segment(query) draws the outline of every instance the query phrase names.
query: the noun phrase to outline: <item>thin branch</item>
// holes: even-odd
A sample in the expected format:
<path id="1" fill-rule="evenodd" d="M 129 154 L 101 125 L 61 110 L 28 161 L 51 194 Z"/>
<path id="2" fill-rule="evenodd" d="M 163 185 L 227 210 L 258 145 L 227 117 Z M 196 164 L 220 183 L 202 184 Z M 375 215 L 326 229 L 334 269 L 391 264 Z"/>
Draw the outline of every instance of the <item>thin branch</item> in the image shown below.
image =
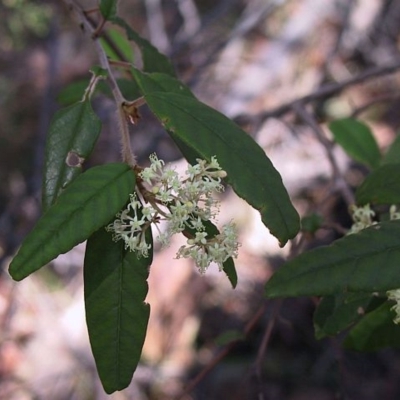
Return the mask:
<path id="1" fill-rule="evenodd" d="M 193 36 L 197 32 L 201 29 L 201 21 L 200 16 L 195 3 L 193 0 L 178 0 L 176 1 L 179 12 L 182 17 L 183 21 L 182 27 L 176 36 L 175 40 L 178 40 Z"/>
<path id="2" fill-rule="evenodd" d="M 167 33 L 165 27 L 164 19 L 161 0 L 144 0 L 147 16 L 147 23 L 150 37 L 151 41 L 159 50 L 163 52 L 167 52 L 170 48 L 170 44 Z"/>
<path id="3" fill-rule="evenodd" d="M 300 103 L 304 105 L 316 101 L 321 101 L 338 94 L 349 87 L 363 82 L 372 79 L 382 76 L 392 74 L 398 72 L 400 69 L 400 61 L 398 61 L 390 65 L 372 68 L 356 76 L 350 78 L 341 82 L 328 84 L 323 86 L 311 93 L 303 97 L 297 99 L 273 109 L 262 113 L 256 116 L 257 120 L 262 121 L 268 118 L 273 117 L 277 118 L 289 112 L 291 112 L 296 104 Z"/>
<path id="4" fill-rule="evenodd" d="M 90 17 L 75 0 L 64 0 L 69 9 L 74 13 L 83 31 L 90 36 L 93 41 L 99 60 L 101 67 L 108 71 L 107 81 L 112 91 L 117 107 L 118 113 L 117 113 L 119 124 L 122 148 L 122 160 L 132 167 L 136 165 L 136 159 L 131 150 L 128 121 L 124 112 L 123 105 L 126 101 L 121 92 L 116 81 L 115 77 L 107 56 L 103 48 L 97 35 L 96 25 Z"/>
<path id="5" fill-rule="evenodd" d="M 332 144 L 325 136 L 320 127 L 311 114 L 309 114 L 302 103 L 297 102 L 292 105 L 293 111 L 308 125 L 309 125 L 324 148 L 332 169 L 333 178 L 334 186 L 342 195 L 344 199 L 348 206 L 352 205 L 355 202 L 353 194 L 350 189 L 349 186 L 342 175 L 339 167 L 335 158 L 333 154 L 332 148 Z"/>
<path id="6" fill-rule="evenodd" d="M 220 37 L 217 41 L 217 43 L 212 50 L 212 54 L 207 57 L 198 65 L 196 65 L 196 71 L 187 83 L 190 86 L 194 86 L 203 70 L 208 66 L 216 62 L 221 53 L 231 42 L 240 37 L 243 37 L 251 31 L 255 27 L 268 18 L 277 8 L 283 4 L 284 0 L 275 0 L 268 2 L 260 1 L 250 2 L 245 9 L 235 26 L 227 37 L 221 40 Z"/>
<path id="7" fill-rule="evenodd" d="M 260 346 L 258 350 L 257 357 L 255 363 L 255 372 L 258 380 L 261 385 L 262 379 L 262 363 L 264 359 L 268 344 L 270 340 L 273 329 L 275 325 L 276 319 L 281 308 L 282 304 L 282 300 L 278 300 L 275 304 L 267 326 L 262 339 Z M 262 400 L 264 399 L 264 395 L 260 389 L 259 395 L 259 399 Z"/>
<path id="8" fill-rule="evenodd" d="M 337 7 L 340 8 L 341 25 L 338 31 L 335 42 L 328 53 L 326 57 L 322 66 L 322 80 L 321 85 L 326 82 L 327 78 L 329 75 L 330 67 L 341 47 L 343 40 L 343 38 L 351 22 L 352 12 L 356 5 L 356 2 L 349 2 L 346 0 L 341 4 L 336 4 Z"/>
<path id="9" fill-rule="evenodd" d="M 187 386 L 181 394 L 177 398 L 178 400 L 182 399 L 193 390 L 220 361 L 225 358 L 240 341 L 241 340 L 235 340 L 226 345 L 222 351 L 219 352 Z M 266 308 L 266 303 L 264 302 L 257 311 L 252 318 L 246 325 L 243 332 L 245 337 L 251 332 L 257 322 L 261 317 L 264 313 Z"/>
<path id="10" fill-rule="evenodd" d="M 400 100 L 400 96 L 397 92 L 397 94 L 393 93 L 389 93 L 376 98 L 361 106 L 354 109 L 351 114 L 351 117 L 355 118 L 361 114 L 366 111 L 371 107 L 381 103 L 398 101 Z"/>

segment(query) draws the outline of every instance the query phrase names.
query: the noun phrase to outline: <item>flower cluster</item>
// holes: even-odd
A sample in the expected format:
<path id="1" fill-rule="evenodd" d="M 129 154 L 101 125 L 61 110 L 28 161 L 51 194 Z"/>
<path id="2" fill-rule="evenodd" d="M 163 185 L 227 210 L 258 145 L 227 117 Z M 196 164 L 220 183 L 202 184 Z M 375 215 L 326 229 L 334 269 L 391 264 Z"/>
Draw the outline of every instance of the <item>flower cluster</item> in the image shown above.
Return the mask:
<path id="1" fill-rule="evenodd" d="M 237 257 L 238 244 L 234 224 L 230 223 L 224 226 L 219 234 L 211 237 L 207 234 L 205 223 L 215 218 L 218 213 L 219 203 L 211 196 L 215 192 L 220 192 L 224 190 L 221 179 L 227 176 L 221 168 L 214 156 L 209 163 L 204 160 L 198 160 L 196 165 L 189 165 L 183 178 L 174 170 L 166 166 L 154 153 L 150 157 L 151 165 L 140 172 L 139 176 L 142 181 L 140 194 L 145 205 L 140 202 L 136 194 L 131 195 L 130 201 L 126 209 L 119 213 L 115 221 L 107 226 L 107 230 L 113 232 L 114 241 L 123 240 L 127 249 L 137 252 L 146 258 L 151 245 L 146 242 L 145 231 L 153 223 L 159 232 L 157 238 L 164 247 L 169 245 L 171 236 L 182 231 L 188 238 L 187 245 L 180 248 L 176 257 L 193 258 L 200 271 L 204 273 L 211 262 L 216 262 L 222 270 L 223 264 L 229 257 Z M 168 221 L 167 229 L 163 232 L 159 229 L 158 224 L 162 221 Z"/>
<path id="2" fill-rule="evenodd" d="M 229 223 L 223 227 L 221 233 L 211 238 L 207 238 L 207 232 L 197 231 L 195 237 L 187 241 L 187 246 L 183 246 L 178 250 L 177 257 L 192 258 L 198 267 L 200 272 L 204 273 L 211 262 L 214 262 L 218 264 L 221 271 L 224 262 L 230 257 L 237 257 L 238 244 L 234 223 Z"/>
<path id="3" fill-rule="evenodd" d="M 370 209 L 370 205 L 368 204 L 363 207 L 351 206 L 352 216 L 354 223 L 351 228 L 348 234 L 356 233 L 369 226 L 376 224 L 377 222 L 372 219 L 375 217 L 375 212 Z M 400 289 L 388 290 L 387 293 L 388 299 L 397 302 L 391 309 L 396 312 L 396 316 L 393 321 L 396 324 L 400 324 Z M 396 205 L 391 205 L 389 211 L 389 216 L 390 220 L 395 220 L 400 219 L 400 212 L 398 212 Z"/>

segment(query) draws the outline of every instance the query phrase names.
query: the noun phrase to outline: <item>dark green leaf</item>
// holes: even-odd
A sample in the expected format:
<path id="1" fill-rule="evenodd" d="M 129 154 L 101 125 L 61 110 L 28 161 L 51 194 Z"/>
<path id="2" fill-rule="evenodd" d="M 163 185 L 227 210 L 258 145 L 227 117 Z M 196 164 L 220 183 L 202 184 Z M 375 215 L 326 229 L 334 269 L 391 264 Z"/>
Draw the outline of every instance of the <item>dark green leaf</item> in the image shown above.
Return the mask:
<path id="1" fill-rule="evenodd" d="M 111 45 L 108 41 L 103 38 L 105 37 L 100 37 L 101 44 L 107 55 L 110 59 L 126 61 L 127 62 L 133 62 L 133 50 L 131 45 L 127 39 L 116 29 L 108 29 L 107 34 L 112 43 Z"/>
<path id="2" fill-rule="evenodd" d="M 395 164 L 386 164 L 371 172 L 364 181 L 358 188 L 356 192 L 356 200 L 359 205 L 364 205 L 368 203 L 383 204 L 389 204 L 400 203 L 400 163 Z"/>
<path id="3" fill-rule="evenodd" d="M 156 72 L 152 73 L 144 73 L 134 68 L 132 71 L 135 77 L 138 81 L 142 90 L 142 95 L 148 94 L 154 92 L 166 92 L 179 94 L 184 95 L 194 98 L 196 97 L 194 95 L 189 88 L 180 81 L 172 76 L 164 73 L 160 73 Z"/>
<path id="4" fill-rule="evenodd" d="M 141 93 L 137 84 L 135 81 L 126 79 L 118 79 L 117 82 L 120 89 L 125 99 L 136 99 L 140 97 L 141 97 Z"/>
<path id="5" fill-rule="evenodd" d="M 365 313 L 366 309 L 371 301 L 372 295 L 363 293 L 345 293 L 336 295 L 324 297 L 319 304 L 314 314 L 314 320 L 315 334 L 317 339 L 321 339 L 327 336 L 332 336 L 337 334 L 345 329 L 360 319 Z"/>
<path id="6" fill-rule="evenodd" d="M 94 65 L 96 66 L 91 67 L 90 71 L 95 78 L 102 78 L 104 79 L 108 77 L 108 70 L 105 69 L 99 66 Z"/>
<path id="7" fill-rule="evenodd" d="M 67 106 L 80 101 L 81 100 L 90 81 L 90 79 L 83 79 L 72 83 L 68 85 L 63 89 L 60 92 L 57 97 L 57 101 L 62 105 Z"/>
<path id="8" fill-rule="evenodd" d="M 393 323 L 393 320 L 396 314 L 391 309 L 393 302 L 384 302 L 381 306 L 367 314 L 350 332 L 343 344 L 345 348 L 361 351 L 375 351 L 384 348 L 400 348 L 400 326 Z"/>
<path id="9" fill-rule="evenodd" d="M 351 158 L 372 168 L 378 167 L 381 159 L 381 155 L 377 143 L 368 126 L 361 122 L 351 118 L 346 118 L 334 121 L 329 124 L 329 127 L 333 134 L 336 142 L 341 145 Z"/>
<path id="10" fill-rule="evenodd" d="M 216 156 L 221 166 L 228 174 L 227 182 L 231 185 L 238 195 L 243 198 L 260 212 L 264 223 L 279 240 L 282 245 L 295 236 L 299 229 L 299 217 L 291 202 L 287 192 L 283 185 L 281 177 L 261 148 L 254 140 L 229 119 L 220 113 L 193 98 L 173 93 L 154 92 L 145 96 L 147 103 L 156 116 L 160 119 L 173 139 L 178 138 L 178 146 L 180 141 L 199 154 L 203 159 L 210 160 L 212 156 Z"/>
<path id="11" fill-rule="evenodd" d="M 303 231 L 313 234 L 319 229 L 320 229 L 323 223 L 323 218 L 320 214 L 313 213 L 302 218 L 301 223 L 301 227 Z"/>
<path id="12" fill-rule="evenodd" d="M 150 306 L 144 302 L 148 289 L 147 280 L 151 258 L 137 258 L 136 253 L 125 250 L 123 241 L 114 242 L 110 234 L 102 228 L 90 237 L 87 243 L 84 266 L 84 282 L 86 317 L 91 346 L 96 361 L 97 369 L 105 391 L 109 393 L 126 388 L 129 384 L 139 361 L 146 333 L 150 310 Z"/>
<path id="13" fill-rule="evenodd" d="M 385 154 L 382 160 L 382 164 L 400 163 L 400 135 L 398 135 L 392 143 Z"/>
<path id="14" fill-rule="evenodd" d="M 123 206 L 134 189 L 135 181 L 134 173 L 128 165 L 122 164 L 108 164 L 90 169 L 76 178 L 59 197 L 55 203 L 48 209 L 25 239 L 17 254 L 10 265 L 10 273 L 14 280 L 21 280 L 33 272 L 45 265 L 59 255 L 65 253 L 88 238 L 91 234 L 107 223 Z"/>
<path id="15" fill-rule="evenodd" d="M 234 262 L 232 256 L 223 263 L 223 270 L 227 276 L 233 288 L 235 288 L 237 284 L 238 279 L 236 270 Z"/>
<path id="16" fill-rule="evenodd" d="M 53 204 L 60 193 L 69 183 L 81 173 L 83 161 L 90 155 L 97 140 L 101 129 L 101 123 L 97 116 L 93 111 L 89 100 L 77 103 L 67 108 L 58 111 L 53 118 L 47 138 L 45 153 L 45 162 L 43 180 L 43 209 L 46 210 Z"/>
<path id="17" fill-rule="evenodd" d="M 302 254 L 281 267 L 266 284 L 266 297 L 312 296 L 337 294 L 348 291 L 362 291 L 370 293 L 380 291 L 384 291 L 400 287 L 399 261 L 400 257 L 400 221 L 390 221 L 369 227 L 356 234 L 349 235 L 336 241 L 331 245 L 318 248 Z"/>
<path id="18" fill-rule="evenodd" d="M 118 0 L 100 0 L 99 8 L 101 13 L 104 18 L 104 19 L 109 20 L 115 17 L 117 13 L 117 6 Z"/>
<path id="19" fill-rule="evenodd" d="M 126 31 L 127 36 L 129 40 L 135 42 L 141 51 L 143 62 L 143 67 L 144 71 L 149 72 L 161 72 L 173 76 L 175 75 L 175 73 L 171 63 L 167 57 L 159 52 L 158 49 L 132 29 L 124 20 L 118 17 L 113 17 L 112 22 L 121 27 Z"/>
<path id="20" fill-rule="evenodd" d="M 62 90 L 60 92 L 57 97 L 57 101 L 63 106 L 69 106 L 73 104 L 81 101 L 88 86 L 90 82 L 90 79 L 83 79 L 72 83 L 68 85 Z M 92 95 L 92 98 L 94 93 L 101 92 L 105 94 L 110 96 L 111 92 L 107 84 L 103 81 L 99 81 L 96 85 L 95 91 Z"/>
<path id="21" fill-rule="evenodd" d="M 194 97 L 194 96 L 190 89 L 177 79 L 168 75 L 161 73 L 143 73 L 133 68 L 133 74 L 140 83 L 142 90 L 142 95 L 153 92 L 170 92 Z M 193 165 L 197 163 L 196 159 L 201 159 L 202 157 L 195 149 L 185 144 L 179 137 L 175 136 L 174 141 L 188 162 Z"/>

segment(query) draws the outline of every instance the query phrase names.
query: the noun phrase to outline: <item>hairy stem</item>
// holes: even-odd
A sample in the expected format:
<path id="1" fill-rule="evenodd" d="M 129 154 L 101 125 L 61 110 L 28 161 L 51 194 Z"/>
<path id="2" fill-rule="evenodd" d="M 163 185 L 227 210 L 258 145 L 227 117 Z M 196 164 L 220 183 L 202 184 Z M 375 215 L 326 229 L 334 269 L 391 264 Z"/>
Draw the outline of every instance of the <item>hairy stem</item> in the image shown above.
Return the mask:
<path id="1" fill-rule="evenodd" d="M 130 141 L 128 120 L 123 107 L 126 101 L 121 92 L 116 81 L 114 74 L 106 54 L 101 45 L 98 35 L 99 33 L 95 23 L 92 19 L 75 0 L 63 0 L 68 7 L 75 15 L 83 31 L 90 36 L 93 41 L 99 60 L 101 67 L 108 71 L 107 81 L 112 91 L 113 96 L 117 106 L 117 116 L 119 124 L 120 137 L 122 148 L 121 152 L 123 161 L 132 167 L 134 167 L 137 163 L 136 158 L 132 152 Z"/>

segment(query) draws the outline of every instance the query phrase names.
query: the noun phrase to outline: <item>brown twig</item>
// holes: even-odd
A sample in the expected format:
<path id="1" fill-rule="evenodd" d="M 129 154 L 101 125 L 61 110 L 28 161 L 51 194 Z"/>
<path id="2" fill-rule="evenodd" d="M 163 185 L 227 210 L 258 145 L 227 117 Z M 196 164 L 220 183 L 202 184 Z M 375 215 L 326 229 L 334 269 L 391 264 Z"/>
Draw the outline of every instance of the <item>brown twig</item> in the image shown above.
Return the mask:
<path id="1" fill-rule="evenodd" d="M 100 21 L 98 24 L 96 28 L 92 34 L 92 38 L 95 39 L 99 37 L 102 33 L 102 29 L 103 29 L 107 21 L 106 20 L 102 15 Z"/>
<path id="2" fill-rule="evenodd" d="M 229 354 L 232 350 L 242 339 L 238 339 L 233 341 L 228 344 L 215 356 L 186 387 L 182 393 L 177 397 L 177 400 L 181 400 L 193 390 L 217 364 Z M 261 317 L 264 313 L 266 308 L 266 304 L 264 301 L 263 303 L 251 319 L 246 325 L 243 332 L 245 337 L 251 332 L 257 322 Z"/>
<path id="3" fill-rule="evenodd" d="M 257 378 L 260 384 L 262 381 L 262 363 L 264 359 L 268 344 L 270 340 L 273 329 L 275 325 L 276 319 L 282 305 L 282 300 L 278 300 L 274 305 L 272 313 L 262 339 L 257 355 L 255 363 L 255 373 Z M 263 394 L 260 389 L 259 396 L 259 400 L 263 400 L 264 398 Z"/>
<path id="4" fill-rule="evenodd" d="M 361 106 L 354 109 L 351 114 L 351 117 L 355 118 L 367 110 L 371 107 L 377 104 L 387 102 L 391 102 L 400 100 L 400 95 L 397 93 L 392 93 L 384 95 L 383 95 L 376 98 Z"/>
<path id="5" fill-rule="evenodd" d="M 338 94 L 349 87 L 363 82 L 372 79 L 385 75 L 387 75 L 398 72 L 400 69 L 400 60 L 390 65 L 372 68 L 358 75 L 337 83 L 326 84 L 313 92 L 303 97 L 299 98 L 268 111 L 262 113 L 256 116 L 257 119 L 261 121 L 271 117 L 280 117 L 285 114 L 292 111 L 295 105 L 299 103 L 303 105 L 316 101 L 321 101 L 330 97 Z"/>

